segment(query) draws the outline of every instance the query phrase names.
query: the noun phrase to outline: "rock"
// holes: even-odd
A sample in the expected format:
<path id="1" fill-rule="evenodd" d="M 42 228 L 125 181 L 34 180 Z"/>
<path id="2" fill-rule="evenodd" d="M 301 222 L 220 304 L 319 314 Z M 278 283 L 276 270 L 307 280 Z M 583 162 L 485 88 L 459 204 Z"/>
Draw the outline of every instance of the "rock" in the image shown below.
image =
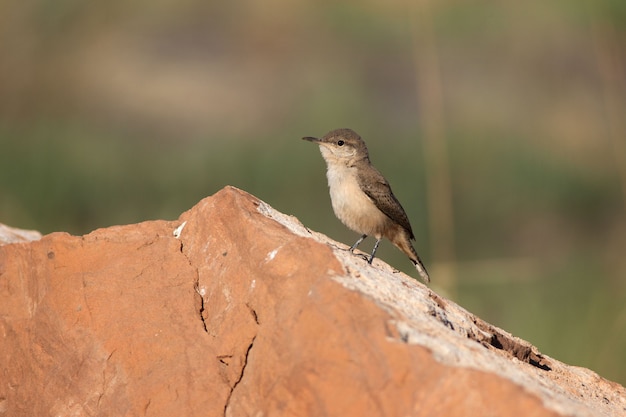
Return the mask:
<path id="1" fill-rule="evenodd" d="M 57 232 L 32 242 L 0 246 L 0 415 L 13 416 L 366 416 L 611 416 L 626 415 L 626 391 L 621 385 L 605 380 L 589 370 L 568 366 L 538 352 L 535 347 L 485 322 L 377 259 L 372 266 L 346 251 L 346 246 L 305 228 L 296 219 L 280 213 L 243 191 L 228 187 L 181 215 L 178 221 L 155 221 L 97 230 L 80 238 Z"/>
<path id="2" fill-rule="evenodd" d="M 25 242 L 30 241 L 39 240 L 42 236 L 40 232 L 32 230 L 26 230 L 14 228 L 8 226 L 0 223 L 0 246 L 4 244 L 11 243 Z"/>

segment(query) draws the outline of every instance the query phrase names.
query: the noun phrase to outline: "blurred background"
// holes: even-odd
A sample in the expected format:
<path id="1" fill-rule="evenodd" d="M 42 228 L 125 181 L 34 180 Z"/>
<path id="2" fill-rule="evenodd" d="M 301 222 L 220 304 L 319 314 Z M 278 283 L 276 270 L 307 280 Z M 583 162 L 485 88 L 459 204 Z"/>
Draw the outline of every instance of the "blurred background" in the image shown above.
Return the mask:
<path id="1" fill-rule="evenodd" d="M 351 127 L 366 140 L 374 164 L 388 179 L 411 220 L 417 240 L 416 247 L 431 273 L 434 288 L 488 321 L 536 345 L 541 352 L 570 364 L 591 368 L 607 378 L 626 384 L 626 3 L 622 0 L 514 1 L 392 0 L 291 2 L 286 0 L 211 2 L 192 0 L 133 1 L 5 0 L 0 5 L 0 222 L 20 228 L 85 234 L 96 228 L 155 219 L 174 219 L 203 198 L 230 184 L 244 189 L 283 212 L 297 216 L 305 225 L 351 246 L 357 237 L 334 218 L 327 191 L 325 166 L 317 148 L 300 137 L 323 135 L 334 128 Z M 405 272 L 417 276 L 408 259 L 385 241 L 378 256 Z M 369 238 L 361 247 L 368 252 L 374 243 Z"/>

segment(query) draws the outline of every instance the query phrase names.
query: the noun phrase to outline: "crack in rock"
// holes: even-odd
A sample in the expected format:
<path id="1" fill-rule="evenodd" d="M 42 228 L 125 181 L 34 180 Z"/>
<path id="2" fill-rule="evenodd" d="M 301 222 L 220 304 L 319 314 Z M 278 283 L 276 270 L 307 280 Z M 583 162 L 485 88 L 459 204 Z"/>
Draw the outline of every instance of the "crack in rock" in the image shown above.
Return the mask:
<path id="1" fill-rule="evenodd" d="M 254 344 L 256 338 L 256 334 L 250 342 L 246 352 L 241 370 L 239 376 L 232 386 L 229 392 L 225 403 L 224 410 L 224 417 L 227 417 L 229 406 L 230 408 L 230 402 L 235 389 L 239 385 L 243 378 L 248 362 L 248 358 L 251 350 Z"/>
<path id="2" fill-rule="evenodd" d="M 259 321 L 258 315 L 255 309 L 251 307 L 247 302 L 245 305 L 249 310 L 254 319 L 255 323 L 258 325 L 260 324 Z"/>
<path id="3" fill-rule="evenodd" d="M 204 297 L 205 293 L 205 289 L 200 287 L 200 278 L 198 268 L 193 265 L 191 261 L 187 255 L 184 251 L 184 242 L 180 239 L 180 235 L 183 229 L 187 222 L 186 221 L 174 231 L 174 237 L 180 240 L 179 250 L 186 260 L 190 267 L 194 270 L 195 274 L 194 288 L 196 293 L 199 295 L 200 299 L 198 311 L 204 330 L 207 334 L 208 332 L 207 324 L 203 315 L 205 310 L 205 302 Z"/>
<path id="4" fill-rule="evenodd" d="M 468 335 L 470 338 L 487 347 L 492 347 L 506 352 L 521 361 L 529 364 L 544 371 L 552 371 L 550 362 L 540 353 L 536 351 L 532 345 L 524 341 L 513 338 L 501 333 L 493 326 L 476 317 L 473 320 L 476 326 L 486 334 L 478 336 L 474 335 Z"/>
<path id="5" fill-rule="evenodd" d="M 206 321 L 204 317 L 205 308 L 205 304 L 204 295 L 205 291 L 204 288 L 200 288 L 199 285 L 199 277 L 194 284 L 194 288 L 197 294 L 199 295 L 200 299 L 200 306 L 198 310 L 199 315 L 205 332 L 208 333 L 208 330 Z"/>

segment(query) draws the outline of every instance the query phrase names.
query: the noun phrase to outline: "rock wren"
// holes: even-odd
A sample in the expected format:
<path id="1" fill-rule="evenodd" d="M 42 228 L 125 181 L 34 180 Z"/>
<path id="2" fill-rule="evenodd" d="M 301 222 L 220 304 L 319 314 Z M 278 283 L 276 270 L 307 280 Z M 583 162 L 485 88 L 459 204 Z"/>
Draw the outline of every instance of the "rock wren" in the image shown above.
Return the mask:
<path id="1" fill-rule="evenodd" d="M 327 176 L 333 210 L 341 222 L 354 231 L 362 235 L 350 249 L 351 253 L 368 235 L 372 235 L 377 239 L 368 262 L 371 264 L 382 238 L 386 237 L 399 249 L 407 255 L 425 282 L 430 282 L 429 276 L 421 260 L 410 242 L 414 237 L 407 215 L 392 191 L 387 181 L 379 171 L 371 165 L 366 145 L 359 135 L 350 129 L 338 129 L 330 132 L 321 138 L 306 137 L 302 139 L 318 144 L 322 155 L 327 165 Z"/>

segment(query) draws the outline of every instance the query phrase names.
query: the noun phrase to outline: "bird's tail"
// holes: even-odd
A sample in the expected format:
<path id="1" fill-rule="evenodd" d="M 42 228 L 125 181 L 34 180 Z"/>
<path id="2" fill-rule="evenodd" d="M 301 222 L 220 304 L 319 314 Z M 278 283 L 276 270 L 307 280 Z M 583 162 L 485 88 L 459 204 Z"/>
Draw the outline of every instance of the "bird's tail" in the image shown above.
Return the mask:
<path id="1" fill-rule="evenodd" d="M 393 244 L 397 247 L 408 256 L 411 261 L 415 266 L 419 274 L 424 282 L 429 283 L 430 279 L 429 275 L 425 267 L 417 253 L 410 242 L 408 232 L 405 231 L 404 233 L 397 233 L 393 235 L 391 240 Z"/>
<path id="2" fill-rule="evenodd" d="M 417 270 L 424 282 L 428 283 L 430 282 L 430 278 L 428 273 L 420 258 L 416 255 L 417 259 L 411 259 Z"/>

